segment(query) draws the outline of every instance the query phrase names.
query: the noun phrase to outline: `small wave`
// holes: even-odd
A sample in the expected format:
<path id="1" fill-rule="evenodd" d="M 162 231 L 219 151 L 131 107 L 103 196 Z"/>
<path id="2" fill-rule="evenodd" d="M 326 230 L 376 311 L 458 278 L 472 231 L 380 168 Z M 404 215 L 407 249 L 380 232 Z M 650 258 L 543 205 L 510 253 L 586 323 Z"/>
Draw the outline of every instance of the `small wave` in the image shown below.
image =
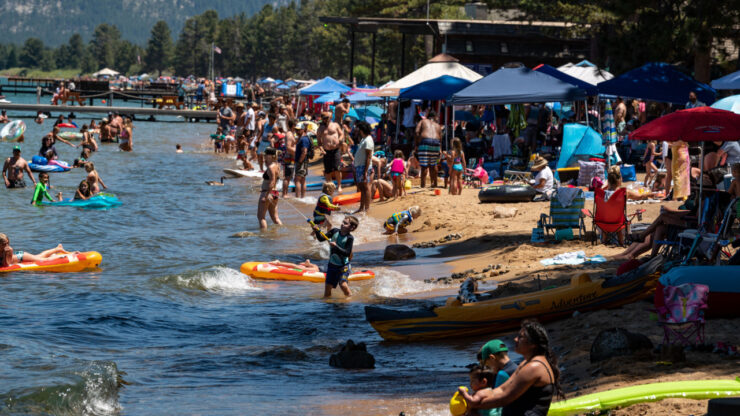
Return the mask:
<path id="1" fill-rule="evenodd" d="M 318 198 L 314 196 L 305 196 L 302 198 L 293 198 L 290 200 L 300 202 L 309 205 L 316 205 L 318 201 Z"/>
<path id="2" fill-rule="evenodd" d="M 409 276 L 394 270 L 385 268 L 375 269 L 376 276 L 373 280 L 372 292 L 378 296 L 394 298 L 413 293 L 417 293 L 429 291 L 434 289 L 445 288 L 446 286 L 434 283 L 428 283 L 418 280 L 411 279 Z"/>
<path id="3" fill-rule="evenodd" d="M 118 392 L 121 385 L 125 384 L 114 362 L 94 361 L 80 369 L 73 369 L 68 373 L 58 375 L 64 379 L 69 379 L 69 383 L 35 387 L 12 392 L 6 396 L 0 396 L 0 400 L 6 404 L 13 414 L 24 414 L 89 415 L 109 415 L 118 414 L 122 408 L 118 401 Z"/>
<path id="4" fill-rule="evenodd" d="M 252 291 L 259 291 L 264 290 L 257 286 L 252 279 L 236 270 L 225 267 L 217 267 L 203 272 L 197 272 L 190 275 L 181 275 L 165 278 L 165 282 L 173 284 L 178 287 L 188 289 L 202 290 L 215 293 L 226 294 L 239 294 Z"/>

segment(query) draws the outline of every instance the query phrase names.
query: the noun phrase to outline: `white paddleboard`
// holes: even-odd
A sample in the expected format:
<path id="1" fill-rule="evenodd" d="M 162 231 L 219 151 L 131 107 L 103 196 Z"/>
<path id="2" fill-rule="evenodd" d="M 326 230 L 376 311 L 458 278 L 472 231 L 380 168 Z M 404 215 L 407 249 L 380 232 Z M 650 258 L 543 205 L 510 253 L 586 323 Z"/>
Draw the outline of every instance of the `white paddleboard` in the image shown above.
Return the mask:
<path id="1" fill-rule="evenodd" d="M 252 170 L 230 169 L 223 169 L 223 172 L 230 175 L 237 177 L 261 177 L 263 173 L 261 173 L 256 170 Z"/>

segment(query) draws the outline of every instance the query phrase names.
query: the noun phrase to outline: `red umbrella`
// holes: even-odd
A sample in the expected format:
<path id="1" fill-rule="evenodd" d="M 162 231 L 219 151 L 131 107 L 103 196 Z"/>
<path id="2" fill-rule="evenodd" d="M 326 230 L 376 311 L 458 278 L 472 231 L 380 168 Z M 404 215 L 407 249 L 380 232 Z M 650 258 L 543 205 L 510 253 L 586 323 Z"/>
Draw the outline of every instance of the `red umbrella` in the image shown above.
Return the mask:
<path id="1" fill-rule="evenodd" d="M 696 142 L 709 141 L 729 141 L 740 140 L 740 115 L 729 111 L 706 107 L 697 107 L 692 109 L 680 110 L 652 121 L 637 129 L 629 135 L 630 140 L 647 140 Z"/>
<path id="2" fill-rule="evenodd" d="M 629 135 L 629 139 L 671 141 L 701 142 L 700 171 L 703 172 L 703 153 L 705 141 L 731 141 L 740 140 L 740 116 L 730 111 L 722 110 L 709 107 L 697 107 L 692 109 L 680 110 L 652 121 L 639 128 Z M 703 197 L 699 198 L 698 214 L 701 219 Z M 699 182 L 699 194 L 703 196 L 703 177 Z"/>

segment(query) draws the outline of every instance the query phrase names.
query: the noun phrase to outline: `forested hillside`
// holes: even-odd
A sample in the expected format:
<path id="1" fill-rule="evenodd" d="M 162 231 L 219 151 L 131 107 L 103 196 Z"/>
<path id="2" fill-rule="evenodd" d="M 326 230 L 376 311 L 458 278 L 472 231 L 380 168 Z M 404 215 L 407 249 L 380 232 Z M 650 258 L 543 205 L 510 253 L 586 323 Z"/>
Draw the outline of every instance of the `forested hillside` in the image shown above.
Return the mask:
<path id="1" fill-rule="evenodd" d="M 221 16 L 229 17 L 243 13 L 248 17 L 257 12 L 266 4 L 282 4 L 288 2 L 280 0 L 93 0 L 2 0 L 0 4 L 0 27 L 3 27 L 3 43 L 23 44 L 29 37 L 40 38 L 47 46 L 57 46 L 66 42 L 75 33 L 80 33 L 85 41 L 90 40 L 94 30 L 99 24 L 105 23 L 116 26 L 121 31 L 121 37 L 135 44 L 145 44 L 155 23 L 160 20 L 164 20 L 175 34 L 179 33 L 186 19 L 209 10 L 214 10 Z"/>

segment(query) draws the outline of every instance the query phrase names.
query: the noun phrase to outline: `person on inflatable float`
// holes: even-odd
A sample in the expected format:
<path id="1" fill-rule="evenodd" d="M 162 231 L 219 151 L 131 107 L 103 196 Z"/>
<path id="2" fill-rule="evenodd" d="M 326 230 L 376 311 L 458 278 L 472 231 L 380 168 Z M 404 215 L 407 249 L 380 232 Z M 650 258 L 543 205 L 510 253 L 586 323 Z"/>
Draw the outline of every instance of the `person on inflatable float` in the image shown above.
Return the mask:
<path id="1" fill-rule="evenodd" d="M 2 258 L 0 267 L 6 267 L 23 262 L 36 262 L 61 257 L 55 254 L 66 253 L 61 244 L 52 249 L 44 251 L 37 255 L 21 251 L 13 251 L 12 247 L 9 244 L 9 238 L 4 234 L 0 232 L 0 250 L 2 253 Z"/>

